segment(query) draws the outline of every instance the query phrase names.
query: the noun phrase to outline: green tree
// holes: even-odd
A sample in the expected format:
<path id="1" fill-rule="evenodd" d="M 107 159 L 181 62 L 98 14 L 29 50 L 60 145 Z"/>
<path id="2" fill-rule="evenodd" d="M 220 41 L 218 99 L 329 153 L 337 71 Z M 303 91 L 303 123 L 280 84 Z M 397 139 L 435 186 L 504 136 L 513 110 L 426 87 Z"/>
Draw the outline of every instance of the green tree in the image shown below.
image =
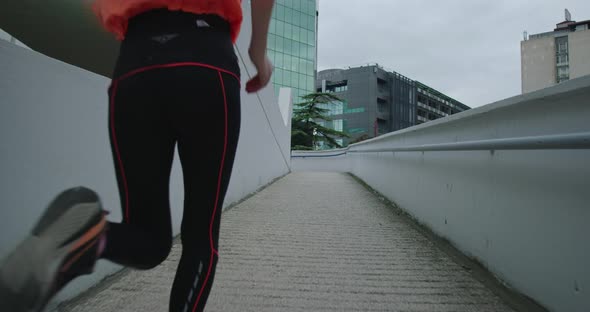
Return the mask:
<path id="1" fill-rule="evenodd" d="M 329 110 L 321 107 L 322 104 L 327 104 L 338 101 L 343 101 L 338 97 L 329 93 L 312 93 L 302 97 L 303 102 L 295 104 L 292 121 L 292 131 L 291 146 L 292 150 L 313 150 L 317 143 L 321 141 L 325 142 L 330 148 L 338 148 L 343 147 L 335 140 L 339 138 L 348 138 L 349 134 L 319 125 L 318 121 L 330 121 L 333 119 L 327 116 Z"/>

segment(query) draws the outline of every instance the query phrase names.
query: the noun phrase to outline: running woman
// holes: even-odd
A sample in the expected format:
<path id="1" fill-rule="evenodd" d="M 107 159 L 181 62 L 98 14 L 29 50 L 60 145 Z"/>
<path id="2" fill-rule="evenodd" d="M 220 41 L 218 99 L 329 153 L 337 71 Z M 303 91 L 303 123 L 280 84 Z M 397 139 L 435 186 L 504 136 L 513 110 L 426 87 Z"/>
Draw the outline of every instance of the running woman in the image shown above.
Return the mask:
<path id="1" fill-rule="evenodd" d="M 82 187 L 67 190 L 58 195 L 50 204 L 31 233 L 0 265 L 0 311 L 23 312 L 42 311 L 49 300 L 72 279 L 92 272 L 97 260 L 101 258 L 136 269 L 150 269 L 164 261 L 172 248 L 172 233 L 169 199 L 169 180 L 175 146 L 177 146 L 183 172 L 185 196 L 181 230 L 182 252 L 171 294 L 169 308 L 171 312 L 203 311 L 213 283 L 218 255 L 218 244 L 221 209 L 230 178 L 240 130 L 240 71 L 233 45 L 239 33 L 242 20 L 242 0 L 95 0 L 93 8 L 100 22 L 122 42 L 109 91 L 109 110 L 108 127 L 123 216 L 122 223 L 108 222 L 98 196 L 92 190 Z M 252 0 L 252 31 L 249 54 L 258 74 L 246 83 L 246 92 L 255 92 L 266 86 L 272 73 L 272 66 L 266 55 L 267 35 L 274 0 Z"/>

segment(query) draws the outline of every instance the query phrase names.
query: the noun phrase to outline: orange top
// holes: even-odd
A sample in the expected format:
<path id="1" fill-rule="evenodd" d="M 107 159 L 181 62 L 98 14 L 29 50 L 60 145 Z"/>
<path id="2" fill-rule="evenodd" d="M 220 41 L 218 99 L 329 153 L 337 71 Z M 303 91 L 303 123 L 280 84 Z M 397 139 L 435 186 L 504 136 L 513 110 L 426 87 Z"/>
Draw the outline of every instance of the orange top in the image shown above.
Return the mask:
<path id="1" fill-rule="evenodd" d="M 166 8 L 172 11 L 180 10 L 193 13 L 202 14 L 215 14 L 227 20 L 230 24 L 232 40 L 235 42 L 239 33 L 243 17 L 242 16 L 241 0 L 95 0 L 93 4 L 93 10 L 104 27 L 109 31 L 115 34 L 118 40 L 124 39 L 127 29 L 128 23 L 128 19 L 143 12 L 153 9 Z"/>

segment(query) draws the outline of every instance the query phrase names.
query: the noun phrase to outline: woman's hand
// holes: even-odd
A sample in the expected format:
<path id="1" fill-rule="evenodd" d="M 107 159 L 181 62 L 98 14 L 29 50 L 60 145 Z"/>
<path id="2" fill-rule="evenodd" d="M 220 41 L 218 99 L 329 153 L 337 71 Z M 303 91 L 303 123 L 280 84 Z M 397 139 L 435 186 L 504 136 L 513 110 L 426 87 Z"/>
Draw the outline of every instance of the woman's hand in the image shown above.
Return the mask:
<path id="1" fill-rule="evenodd" d="M 261 52 L 256 52 L 253 50 L 249 51 L 250 58 L 257 70 L 257 74 L 247 82 L 246 87 L 246 92 L 251 93 L 256 92 L 265 87 L 269 82 L 272 75 L 273 66 L 266 54 L 266 49 Z"/>
<path id="2" fill-rule="evenodd" d="M 255 76 L 246 83 L 246 91 L 249 93 L 256 92 L 265 87 L 270 80 L 272 73 L 272 65 L 266 54 L 268 30 L 273 7 L 274 5 L 274 0 L 251 0 L 252 18 L 252 35 L 249 50 L 249 56 L 256 68 L 257 72 Z"/>

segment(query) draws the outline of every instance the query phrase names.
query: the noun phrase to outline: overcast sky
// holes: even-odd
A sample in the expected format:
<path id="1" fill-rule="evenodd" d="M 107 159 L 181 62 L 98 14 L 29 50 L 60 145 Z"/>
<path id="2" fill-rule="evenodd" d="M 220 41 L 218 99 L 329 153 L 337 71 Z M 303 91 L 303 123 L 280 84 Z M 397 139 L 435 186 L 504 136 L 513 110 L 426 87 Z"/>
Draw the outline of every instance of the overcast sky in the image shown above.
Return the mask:
<path id="1" fill-rule="evenodd" d="M 521 93 L 520 43 L 525 29 L 530 34 L 552 31 L 557 23 L 565 20 L 564 9 L 568 7 L 574 21 L 590 20 L 590 1 L 586 0 L 428 0 L 320 0 L 319 19 L 318 69 L 354 67 L 369 63 L 377 63 L 412 79 L 420 81 L 472 107 L 480 106 L 513 96 Z"/>

